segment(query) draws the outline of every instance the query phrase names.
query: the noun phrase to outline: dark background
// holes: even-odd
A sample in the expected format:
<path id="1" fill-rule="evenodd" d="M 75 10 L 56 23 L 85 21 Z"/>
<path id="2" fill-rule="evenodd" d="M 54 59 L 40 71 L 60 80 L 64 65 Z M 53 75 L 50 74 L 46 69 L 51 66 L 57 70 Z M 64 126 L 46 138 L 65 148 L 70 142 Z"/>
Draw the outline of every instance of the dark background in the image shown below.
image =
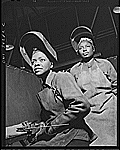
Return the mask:
<path id="1" fill-rule="evenodd" d="M 26 70 L 30 70 L 29 66 L 26 63 L 21 56 L 18 45 L 20 38 L 24 33 L 28 31 L 33 30 L 41 31 L 45 36 L 58 53 L 59 63 L 54 67 L 58 70 L 65 69 L 70 67 L 79 60 L 70 44 L 70 34 L 74 28 L 80 25 L 86 25 L 92 29 L 96 40 L 96 52 L 100 52 L 102 54 L 101 57 L 106 58 L 118 56 L 119 47 L 118 43 L 119 39 L 118 34 L 119 36 L 119 14 L 112 13 L 115 6 L 119 6 L 119 1 L 117 0 L 76 0 L 76 2 L 72 0 L 67 1 L 63 0 L 57 0 L 54 3 L 53 0 L 44 1 L 38 0 L 23 0 L 2 0 L 2 10 L 1 14 L 2 18 L 2 22 L 5 22 L 5 26 L 6 44 L 10 44 L 14 45 L 14 49 L 10 51 L 6 51 L 6 63 L 19 68 L 22 67 Z"/>

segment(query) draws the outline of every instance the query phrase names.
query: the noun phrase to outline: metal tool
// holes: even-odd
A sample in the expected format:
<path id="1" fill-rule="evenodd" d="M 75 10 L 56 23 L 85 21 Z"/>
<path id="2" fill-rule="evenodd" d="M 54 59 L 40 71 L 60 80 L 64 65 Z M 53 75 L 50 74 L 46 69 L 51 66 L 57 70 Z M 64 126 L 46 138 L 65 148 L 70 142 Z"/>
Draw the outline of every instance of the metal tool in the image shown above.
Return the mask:
<path id="1" fill-rule="evenodd" d="M 66 126 L 70 124 L 60 124 L 56 125 L 44 126 L 39 123 L 39 124 L 36 125 L 32 127 L 24 127 L 18 128 L 17 127 L 16 132 L 28 132 L 41 127 L 43 128 L 52 127 L 62 126 Z"/>

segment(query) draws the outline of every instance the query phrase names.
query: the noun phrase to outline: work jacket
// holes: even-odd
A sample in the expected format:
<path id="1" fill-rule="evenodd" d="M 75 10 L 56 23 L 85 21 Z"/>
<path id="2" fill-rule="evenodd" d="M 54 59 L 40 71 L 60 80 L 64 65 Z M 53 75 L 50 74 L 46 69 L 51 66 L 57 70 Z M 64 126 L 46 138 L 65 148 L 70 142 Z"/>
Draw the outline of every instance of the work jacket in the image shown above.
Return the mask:
<path id="1" fill-rule="evenodd" d="M 92 60 L 87 63 L 83 62 L 80 62 L 73 66 L 70 71 L 73 76 L 75 79 L 77 84 L 82 91 L 85 96 L 87 97 L 91 107 L 91 111 L 87 117 L 86 116 L 86 121 L 98 136 L 98 139 L 90 145 L 100 146 L 98 145 L 109 145 L 116 146 L 117 144 L 117 94 L 117 74 L 115 69 L 111 63 L 108 60 L 104 59 L 99 59 L 93 58 Z"/>
<path id="2" fill-rule="evenodd" d="M 37 94 L 39 101 L 42 107 L 41 117 L 43 121 L 47 123 L 49 122 L 49 125 L 59 125 L 55 127 L 54 127 L 53 131 L 50 133 L 46 131 L 46 135 L 44 139 L 40 138 L 38 142 L 33 145 L 34 146 L 65 146 L 73 139 L 78 139 L 87 141 L 91 140 L 86 129 L 83 128 L 86 126 L 83 119 L 90 111 L 90 106 L 86 98 L 78 87 L 73 77 L 70 73 L 66 72 L 60 72 L 56 73 L 51 71 L 50 72 L 47 77 L 45 84 L 43 85 L 43 89 Z M 58 126 L 61 124 L 69 124 L 64 126 Z"/>

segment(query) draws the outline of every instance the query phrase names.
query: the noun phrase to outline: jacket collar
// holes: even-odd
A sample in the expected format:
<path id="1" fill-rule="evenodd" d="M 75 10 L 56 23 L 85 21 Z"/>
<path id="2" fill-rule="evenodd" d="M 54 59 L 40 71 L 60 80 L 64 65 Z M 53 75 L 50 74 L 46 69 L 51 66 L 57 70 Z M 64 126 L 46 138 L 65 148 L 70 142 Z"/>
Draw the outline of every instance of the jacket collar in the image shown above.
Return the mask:
<path id="1" fill-rule="evenodd" d="M 46 86 L 47 84 L 50 88 L 52 86 L 52 82 L 56 74 L 56 73 L 51 70 L 50 71 L 46 79 L 45 84 Z"/>
<path id="2" fill-rule="evenodd" d="M 87 67 L 88 65 L 88 68 L 91 68 L 93 66 L 94 62 L 95 59 L 93 57 L 89 62 L 85 63 L 84 61 L 83 65 L 84 63 Z"/>

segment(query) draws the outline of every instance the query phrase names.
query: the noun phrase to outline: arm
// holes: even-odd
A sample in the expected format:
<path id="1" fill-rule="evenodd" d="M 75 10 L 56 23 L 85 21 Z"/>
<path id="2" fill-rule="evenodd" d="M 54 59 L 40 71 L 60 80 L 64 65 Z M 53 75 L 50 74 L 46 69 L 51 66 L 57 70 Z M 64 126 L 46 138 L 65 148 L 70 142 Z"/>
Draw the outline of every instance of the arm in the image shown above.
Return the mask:
<path id="1" fill-rule="evenodd" d="M 67 73 L 60 73 L 56 78 L 55 85 L 56 83 L 57 88 L 61 94 L 64 99 L 64 104 L 67 101 L 69 101 L 68 106 L 65 110 L 64 112 L 63 112 L 59 115 L 53 120 L 49 123 L 52 125 L 57 125 L 67 123 L 71 121 L 72 121 L 78 117 L 83 118 L 88 114 L 90 110 L 90 106 L 87 100 L 84 96 L 79 88 L 76 83 L 73 76 L 71 74 Z M 59 127 L 50 127 L 47 131 L 47 133 L 51 134 L 55 132 Z"/>
<path id="2" fill-rule="evenodd" d="M 29 133 L 26 131 L 17 132 L 18 127 L 19 128 L 24 128 L 22 127 L 27 126 L 30 124 L 28 123 L 30 122 L 27 121 L 14 125 L 6 127 L 6 138 L 5 142 L 6 146 L 12 145 L 12 144 L 16 142 L 20 142 L 22 146 L 27 146 L 29 144 L 28 137 L 31 136 L 31 133 Z"/>
<path id="3" fill-rule="evenodd" d="M 107 65 L 107 71 L 108 77 L 111 83 L 112 91 L 116 96 L 117 92 L 117 73 L 113 65 L 109 62 L 105 65 Z"/>

